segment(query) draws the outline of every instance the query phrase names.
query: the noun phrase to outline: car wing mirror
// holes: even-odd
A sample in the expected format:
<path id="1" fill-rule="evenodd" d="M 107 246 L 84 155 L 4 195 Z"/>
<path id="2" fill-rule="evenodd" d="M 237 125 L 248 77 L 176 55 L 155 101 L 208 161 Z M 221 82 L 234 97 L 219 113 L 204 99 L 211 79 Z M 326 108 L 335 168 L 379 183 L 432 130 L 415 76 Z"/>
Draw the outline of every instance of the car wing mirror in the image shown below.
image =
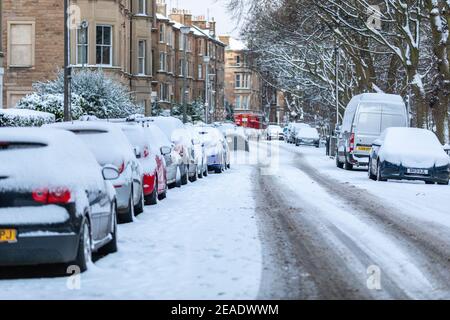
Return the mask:
<path id="1" fill-rule="evenodd" d="M 105 181 L 109 181 L 116 180 L 118 179 L 120 175 L 119 171 L 117 167 L 113 165 L 107 165 L 103 167 L 102 172 L 103 178 Z"/>
<path id="2" fill-rule="evenodd" d="M 172 152 L 172 148 L 166 146 L 162 146 L 164 147 L 161 147 L 160 152 L 161 150 L 161 154 L 165 156 L 170 154 Z"/>
<path id="3" fill-rule="evenodd" d="M 137 159 L 140 159 L 141 157 L 141 150 L 139 146 L 135 146 L 137 147 L 134 147 L 134 152 Z"/>

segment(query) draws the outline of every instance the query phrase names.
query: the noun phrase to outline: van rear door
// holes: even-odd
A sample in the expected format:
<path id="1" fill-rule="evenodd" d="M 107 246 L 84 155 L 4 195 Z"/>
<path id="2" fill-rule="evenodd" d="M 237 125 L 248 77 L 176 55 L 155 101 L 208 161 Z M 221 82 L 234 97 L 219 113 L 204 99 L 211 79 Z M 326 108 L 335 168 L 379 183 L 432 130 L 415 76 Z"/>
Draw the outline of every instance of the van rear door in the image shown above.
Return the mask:
<path id="1" fill-rule="evenodd" d="M 355 127 L 354 131 L 355 135 L 355 149 L 354 153 L 360 155 L 364 156 L 368 156 L 370 152 L 373 141 L 377 139 L 381 132 L 382 112 L 382 106 L 377 103 L 369 103 L 365 104 L 361 104 L 359 107 L 357 118 L 355 122 Z"/>

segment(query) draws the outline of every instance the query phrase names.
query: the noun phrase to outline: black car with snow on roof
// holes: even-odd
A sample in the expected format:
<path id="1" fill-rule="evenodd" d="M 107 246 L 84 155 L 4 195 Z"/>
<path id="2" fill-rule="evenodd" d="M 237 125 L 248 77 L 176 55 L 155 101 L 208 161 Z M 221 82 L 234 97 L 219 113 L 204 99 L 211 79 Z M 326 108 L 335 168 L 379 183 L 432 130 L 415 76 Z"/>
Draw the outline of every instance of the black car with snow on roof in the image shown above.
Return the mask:
<path id="1" fill-rule="evenodd" d="M 0 128 L 0 220 L 0 266 L 31 265 L 61 263 L 66 263 L 79 266 L 82 271 L 86 270 L 93 252 L 111 253 L 117 251 L 116 224 L 116 204 L 114 188 L 108 180 L 115 180 L 118 176 L 117 168 L 109 165 L 103 169 L 99 166 L 94 156 L 73 133 L 60 130 L 29 128 Z"/>

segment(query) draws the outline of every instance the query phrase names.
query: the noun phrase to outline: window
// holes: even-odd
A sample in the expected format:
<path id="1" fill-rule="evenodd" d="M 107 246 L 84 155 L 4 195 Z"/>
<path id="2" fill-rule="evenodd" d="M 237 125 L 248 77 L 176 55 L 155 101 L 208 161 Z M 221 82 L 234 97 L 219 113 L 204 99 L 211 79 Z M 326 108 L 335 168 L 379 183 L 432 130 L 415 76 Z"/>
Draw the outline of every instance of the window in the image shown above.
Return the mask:
<path id="1" fill-rule="evenodd" d="M 203 66 L 204 65 L 200 64 L 198 66 L 198 79 L 203 79 Z"/>
<path id="2" fill-rule="evenodd" d="M 235 79 L 235 87 L 237 88 L 241 88 L 241 74 L 236 74 Z"/>
<path id="3" fill-rule="evenodd" d="M 88 28 L 81 28 L 77 30 L 77 59 L 76 63 L 82 65 L 88 64 Z"/>
<path id="4" fill-rule="evenodd" d="M 250 75 L 248 74 L 244 74 L 243 77 L 243 83 L 242 87 L 248 89 L 250 88 Z"/>
<path id="5" fill-rule="evenodd" d="M 163 84 L 160 84 L 160 100 L 166 102 L 167 102 L 171 99 L 169 99 L 170 93 L 170 89 L 169 84 L 165 83 L 161 83 Z"/>
<path id="6" fill-rule="evenodd" d="M 241 109 L 241 98 L 238 94 L 238 96 L 236 96 L 235 103 L 235 108 L 237 109 Z"/>
<path id="7" fill-rule="evenodd" d="M 242 109 L 247 110 L 249 109 L 249 96 L 243 96 L 242 99 Z"/>
<path id="8" fill-rule="evenodd" d="M 183 51 L 184 50 L 184 46 L 185 36 L 181 33 L 180 32 L 179 41 L 179 50 Z"/>
<path id="9" fill-rule="evenodd" d="M 160 24 L 160 27 L 159 40 L 162 44 L 163 43 L 165 39 L 165 26 L 164 24 Z"/>
<path id="10" fill-rule="evenodd" d="M 185 61 L 184 59 L 180 59 L 179 64 L 179 74 L 180 76 L 184 76 L 185 74 L 186 64 L 185 66 Z"/>
<path id="11" fill-rule="evenodd" d="M 239 66 L 241 62 L 241 57 L 240 56 L 236 56 L 236 64 Z"/>
<path id="12" fill-rule="evenodd" d="M 160 71 L 166 71 L 167 59 L 167 54 L 164 52 L 160 52 Z"/>
<path id="13" fill-rule="evenodd" d="M 141 75 L 145 75 L 146 73 L 146 41 L 144 40 L 140 40 L 138 46 L 138 73 Z"/>
<path id="14" fill-rule="evenodd" d="M 148 0 L 138 0 L 138 14 L 146 15 L 147 14 L 146 5 L 146 1 Z"/>
<path id="15" fill-rule="evenodd" d="M 112 26 L 97 26 L 96 31 L 96 64 L 101 65 L 112 65 Z"/>
<path id="16" fill-rule="evenodd" d="M 10 22 L 8 26 L 9 27 L 8 34 L 9 32 L 8 43 L 8 61 L 9 66 L 16 67 L 32 67 L 34 64 L 34 60 L 35 26 L 34 22 L 24 22 Z"/>

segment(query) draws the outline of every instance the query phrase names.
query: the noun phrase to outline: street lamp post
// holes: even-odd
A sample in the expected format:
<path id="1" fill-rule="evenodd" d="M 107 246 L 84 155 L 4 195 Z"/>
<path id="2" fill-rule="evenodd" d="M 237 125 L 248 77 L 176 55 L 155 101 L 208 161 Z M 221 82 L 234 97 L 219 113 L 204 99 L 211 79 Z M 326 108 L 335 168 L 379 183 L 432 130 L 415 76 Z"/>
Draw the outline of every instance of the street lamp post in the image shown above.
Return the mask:
<path id="1" fill-rule="evenodd" d="M 339 46 L 336 42 L 335 51 L 335 58 L 336 62 L 335 69 L 335 82 L 336 100 L 336 129 L 339 125 L 339 71 L 340 61 Z"/>
<path id="2" fill-rule="evenodd" d="M 69 58 L 70 43 L 69 34 L 69 12 L 68 14 L 69 6 L 69 0 L 64 0 L 64 121 L 70 121 L 70 117 L 71 118 L 69 105 L 70 103 L 70 81 L 69 76 L 70 78 L 69 63 L 70 63 Z"/>
<path id="3" fill-rule="evenodd" d="M 209 69 L 210 57 L 208 56 L 204 56 L 203 60 L 206 65 L 205 82 L 205 121 L 207 125 L 209 122 Z"/>
<path id="4" fill-rule="evenodd" d="M 181 26 L 181 31 L 184 41 L 183 45 L 184 55 L 184 68 L 183 89 L 183 123 L 187 123 L 187 71 L 188 67 L 187 60 L 187 40 L 188 40 L 187 36 L 190 32 L 191 28 L 187 26 L 183 26 L 182 28 Z"/>

